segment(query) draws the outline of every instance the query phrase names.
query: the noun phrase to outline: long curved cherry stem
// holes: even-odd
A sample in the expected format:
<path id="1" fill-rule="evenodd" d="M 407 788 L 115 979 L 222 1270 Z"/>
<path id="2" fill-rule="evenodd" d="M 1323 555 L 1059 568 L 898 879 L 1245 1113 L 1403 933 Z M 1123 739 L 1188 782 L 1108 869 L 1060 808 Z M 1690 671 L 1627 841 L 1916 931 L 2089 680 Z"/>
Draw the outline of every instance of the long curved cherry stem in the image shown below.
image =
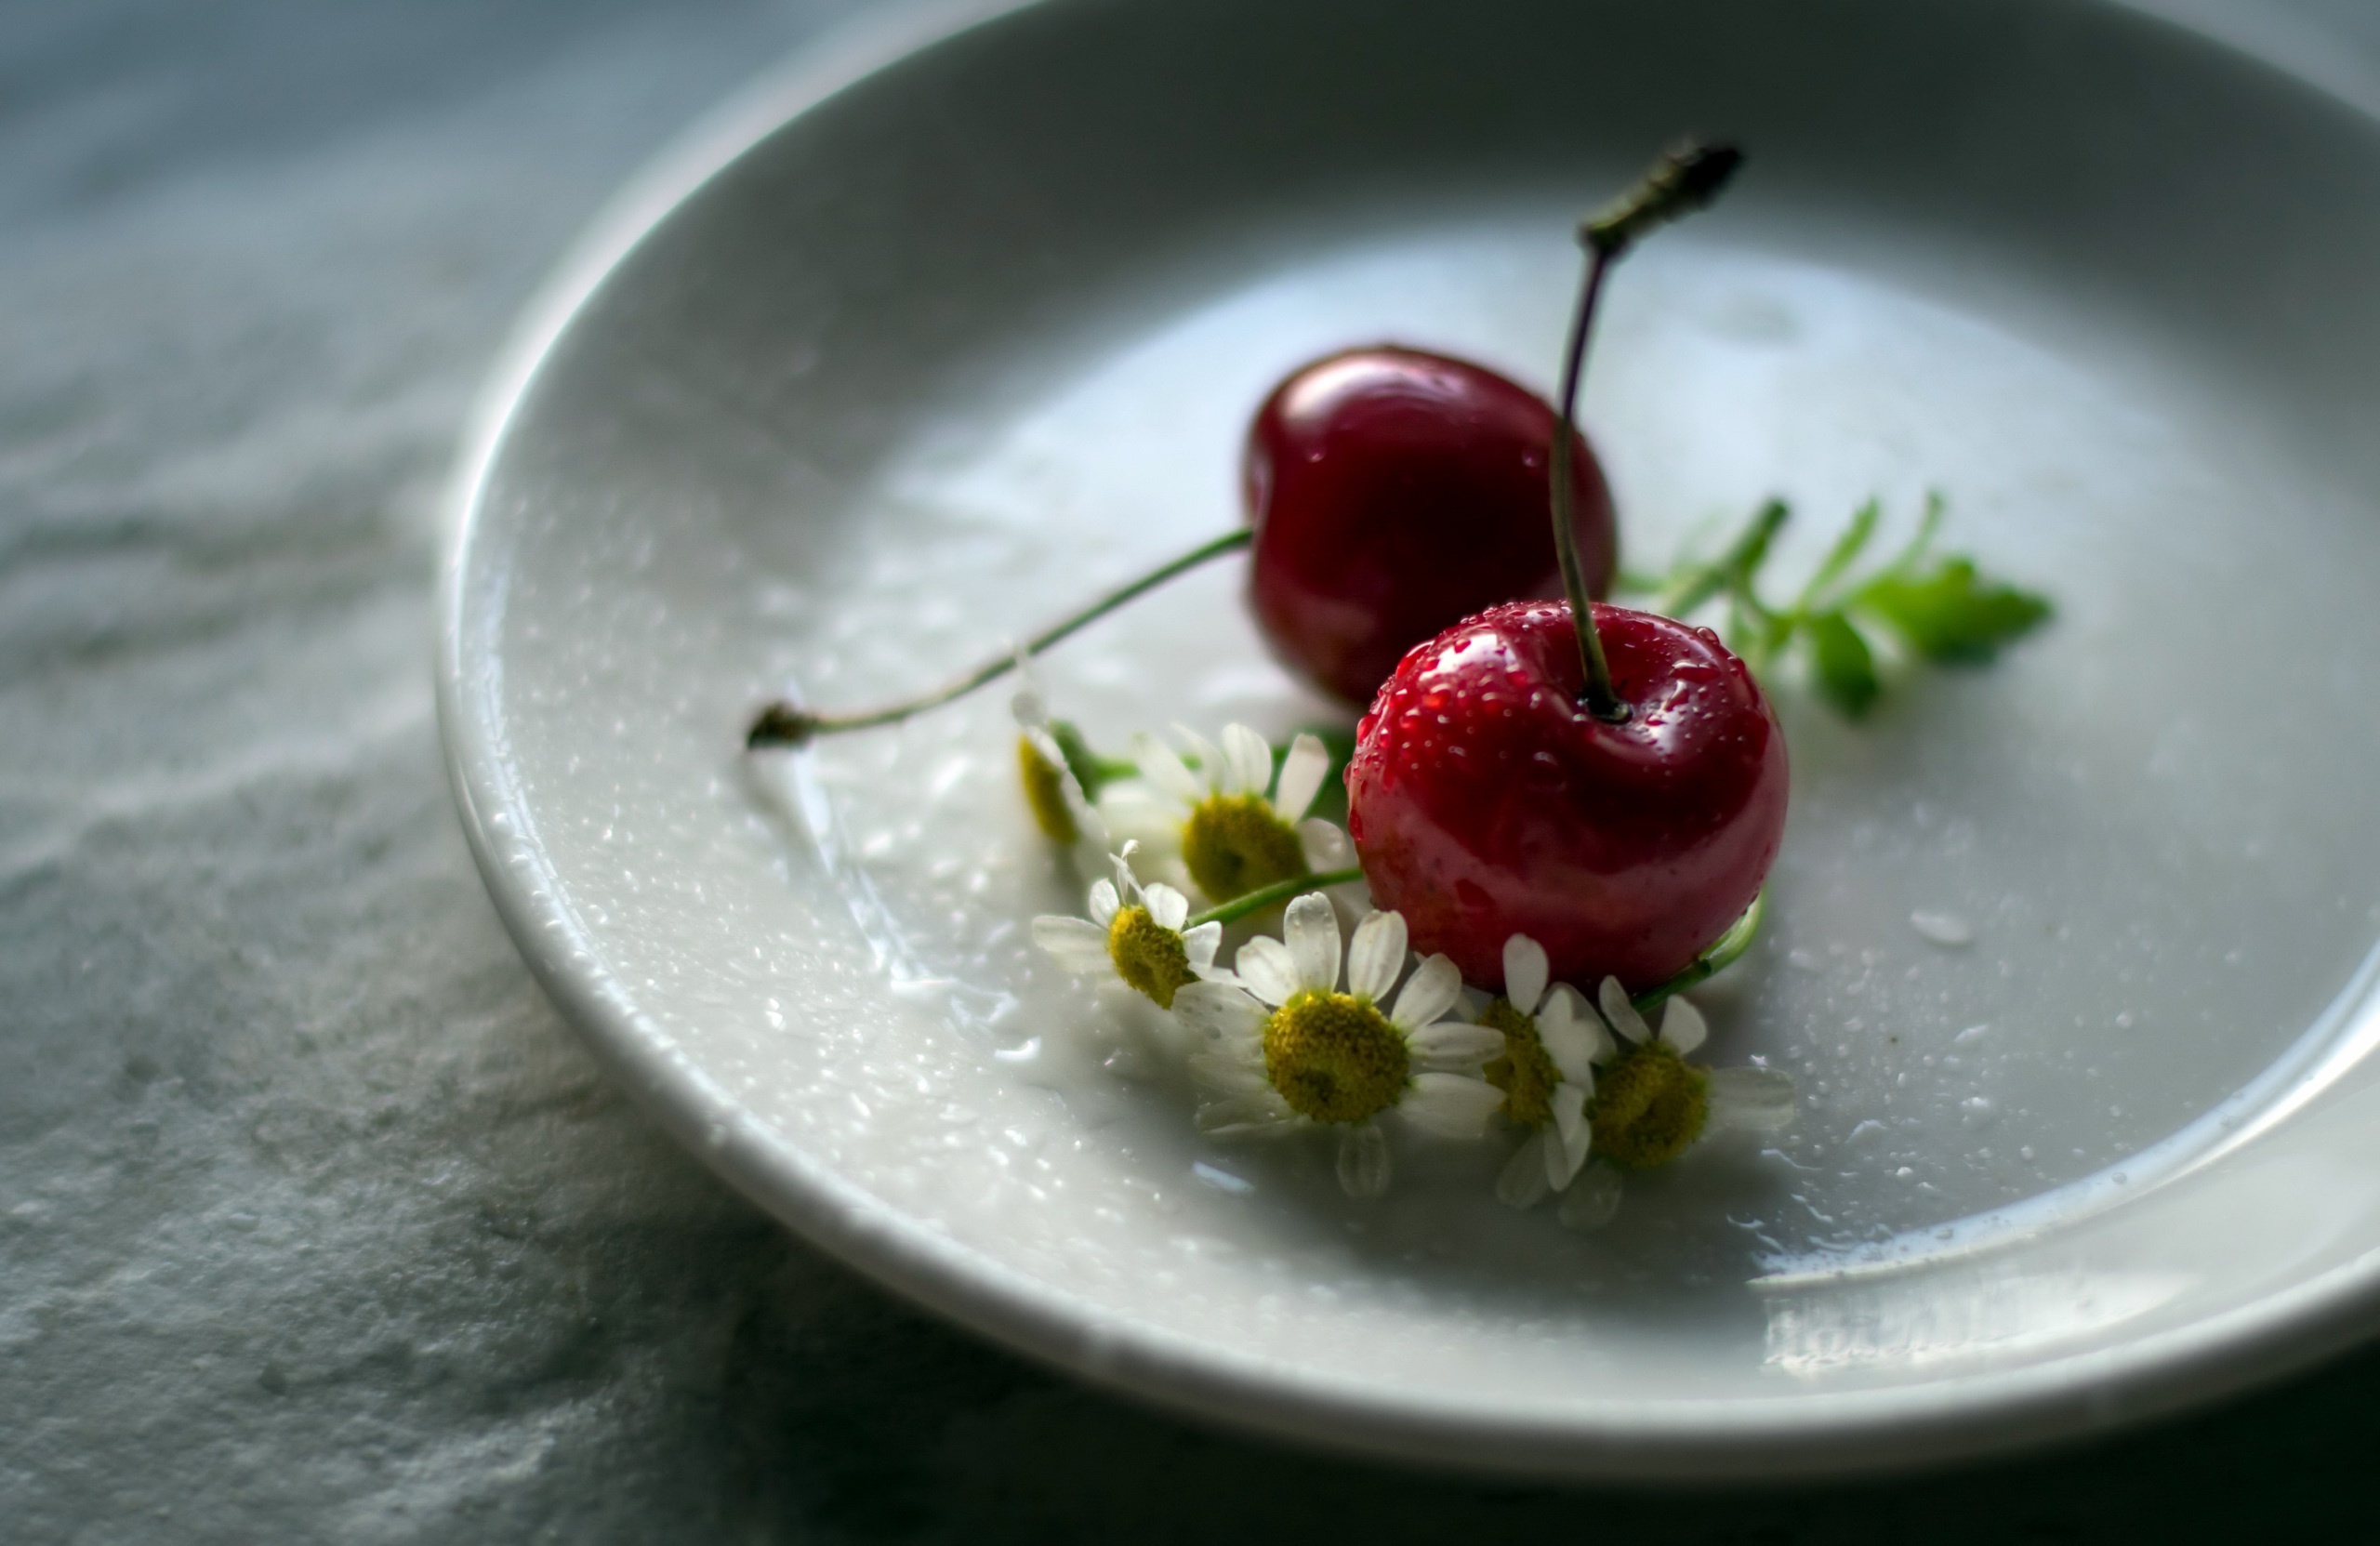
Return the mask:
<path id="1" fill-rule="evenodd" d="M 1669 150 L 1627 195 L 1580 224 L 1580 239 L 1587 250 L 1587 263 L 1566 344 L 1558 403 L 1559 413 L 1550 456 L 1551 499 L 1554 535 L 1580 654 L 1584 681 L 1581 701 L 1597 719 L 1615 723 L 1625 720 L 1629 709 L 1616 693 L 1594 619 L 1574 531 L 1571 443 L 1575 432 L 1577 399 L 1593 322 L 1607 269 L 1646 235 L 1670 221 L 1709 205 L 1742 164 L 1742 152 L 1729 145 L 1709 146 L 1688 139 Z"/>
<path id="2" fill-rule="evenodd" d="M 1209 922 L 1228 923 L 1278 903 L 1310 892 L 1363 879 L 1363 872 L 1359 867 L 1304 874 L 1258 889 L 1187 918 L 1183 928 L 1194 928 Z"/>
<path id="3" fill-rule="evenodd" d="M 747 735 L 747 749 L 803 745 L 814 737 L 895 723 L 922 711 L 952 702 L 1013 671 L 1023 658 L 1041 654 L 1077 631 L 1144 593 L 1215 558 L 1249 546 L 1253 531 L 1243 528 L 1210 541 L 1110 592 L 970 673 L 927 694 L 873 709 L 842 714 L 817 713 L 781 700 L 768 705 L 755 719 Z"/>

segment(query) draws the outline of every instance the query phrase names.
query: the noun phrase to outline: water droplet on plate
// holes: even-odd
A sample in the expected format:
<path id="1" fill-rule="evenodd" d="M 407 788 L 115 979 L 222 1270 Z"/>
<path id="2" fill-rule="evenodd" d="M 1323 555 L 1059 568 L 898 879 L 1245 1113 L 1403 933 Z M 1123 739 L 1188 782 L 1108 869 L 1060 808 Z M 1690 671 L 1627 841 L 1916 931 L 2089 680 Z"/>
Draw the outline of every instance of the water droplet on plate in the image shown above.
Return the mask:
<path id="1" fill-rule="evenodd" d="M 1920 909 L 1910 913 L 1910 924 L 1923 937 L 1932 944 L 1948 948 L 1963 947 L 1973 944 L 1976 936 L 1972 925 L 1964 918 L 1949 912 Z"/>

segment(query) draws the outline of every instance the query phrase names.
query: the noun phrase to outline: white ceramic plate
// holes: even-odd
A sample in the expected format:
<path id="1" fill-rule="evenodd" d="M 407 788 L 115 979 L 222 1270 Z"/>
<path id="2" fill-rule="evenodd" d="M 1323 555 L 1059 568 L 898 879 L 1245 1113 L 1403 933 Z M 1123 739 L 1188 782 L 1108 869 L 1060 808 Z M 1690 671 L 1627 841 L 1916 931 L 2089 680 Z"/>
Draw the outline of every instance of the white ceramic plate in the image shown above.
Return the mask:
<path id="1" fill-rule="evenodd" d="M 905 1293 L 1010 1344 L 1139 1396 L 1304 1439 L 1448 1464 L 1581 1476 L 1801 1474 L 1908 1463 L 2102 1426 L 2235 1387 L 2360 1335 L 2380 1313 L 2380 1106 L 2367 959 L 2380 924 L 2380 718 L 2371 714 L 2380 566 L 2380 138 L 2370 121 L 2238 56 L 2134 15 L 2077 4 L 1175 0 L 935 15 L 773 87 L 628 196 L 533 320 L 469 465 L 449 584 L 441 701 L 464 819 L 503 917 L 564 1011 L 675 1132 L 787 1223 Z M 1754 160 L 1729 203 L 1632 258 L 1613 292 L 1588 402 L 1639 562 L 1775 491 L 1797 501 L 1804 554 L 1871 492 L 1906 522 L 1929 486 L 1951 496 L 1950 542 L 2056 594 L 2057 624 L 1993 670 L 1934 677 L 1852 731 L 1786 690 L 1796 800 L 1764 944 L 1706 999 L 1720 1062 L 1766 1056 L 1810 1095 L 1800 1127 L 1769 1148 L 1720 1143 L 1632 1188 L 1618 1223 L 1587 1238 L 1488 1200 L 1497 1152 L 1407 1148 L 1389 1200 L 1342 1199 L 1324 1146 L 1247 1151 L 1197 1139 L 1180 1086 L 1110 1073 L 1100 1012 L 1029 949 L 1025 919 L 1079 901 L 1015 799 L 1002 695 L 787 761 L 739 752 L 747 713 L 787 686 L 838 706 L 913 689 L 1234 520 L 1237 434 L 1267 383 L 1314 352 L 1383 337 L 1458 350 L 1544 383 L 1575 271 L 1569 222 L 1685 127 L 1740 137 Z M 1050 658 L 1050 691 L 1103 741 L 1167 719 L 1284 728 L 1316 712 L 1263 657 L 1226 564 L 1145 603 Z M 1946 949 L 1909 922 L 1928 910 L 1964 918 L 1975 942 Z"/>

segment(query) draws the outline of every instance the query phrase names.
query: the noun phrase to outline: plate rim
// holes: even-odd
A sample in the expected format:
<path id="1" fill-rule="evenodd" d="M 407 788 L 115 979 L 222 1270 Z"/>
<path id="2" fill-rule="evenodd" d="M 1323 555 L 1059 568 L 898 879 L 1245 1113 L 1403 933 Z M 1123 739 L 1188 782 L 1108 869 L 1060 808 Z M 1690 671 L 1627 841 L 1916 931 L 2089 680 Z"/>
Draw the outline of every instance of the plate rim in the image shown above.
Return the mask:
<path id="1" fill-rule="evenodd" d="M 461 827 L 494 906 L 539 985 L 603 1066 L 669 1134 L 755 1205 L 869 1280 L 1028 1359 L 1142 1405 L 1307 1446 L 1449 1473 L 1634 1484 L 1811 1480 L 1886 1473 L 2032 1448 L 2156 1418 L 2282 1378 L 2380 1331 L 2380 1249 L 2232 1309 L 2109 1348 L 2081 1349 L 2009 1369 L 1944 1377 L 1915 1386 L 1675 1402 L 1608 1414 L 1552 1404 L 1491 1411 L 1487 1404 L 1381 1394 L 1377 1388 L 1310 1374 L 1117 1316 L 925 1228 L 776 1138 L 668 1046 L 625 989 L 594 966 L 593 936 L 559 899 L 540 848 L 507 851 L 504 830 L 535 831 L 505 761 L 501 726 L 470 680 L 471 572 L 485 488 L 524 396 L 603 281 L 668 218 L 763 138 L 910 55 L 1018 12 L 1064 9 L 1065 0 L 900 0 L 884 11 L 830 32 L 694 121 L 606 201 L 519 313 L 468 416 L 448 488 L 437 597 L 435 700 L 444 761 Z M 2182 32 L 2272 71 L 2272 62 L 2133 0 L 2099 0 L 2094 8 Z M 2283 71 L 2307 89 L 2340 101 L 2325 86 Z"/>

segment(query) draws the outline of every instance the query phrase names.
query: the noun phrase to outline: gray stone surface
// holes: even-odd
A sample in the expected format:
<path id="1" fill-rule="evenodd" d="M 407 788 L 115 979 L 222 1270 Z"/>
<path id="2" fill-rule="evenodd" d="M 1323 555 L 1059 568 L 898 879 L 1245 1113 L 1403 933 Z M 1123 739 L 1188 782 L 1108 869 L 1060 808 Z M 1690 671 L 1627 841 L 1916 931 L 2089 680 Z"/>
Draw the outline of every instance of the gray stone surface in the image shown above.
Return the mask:
<path id="1" fill-rule="evenodd" d="M 427 681 L 436 505 L 456 429 L 501 329 L 562 244 L 649 150 L 758 67 L 849 13 L 842 1 L 64 0 L 0 9 L 0 1540 L 46 1541 L 1412 1540 L 1636 1537 L 1705 1542 L 2347 1539 L 2374 1527 L 2371 1354 L 2192 1422 L 2045 1460 L 1872 1487 L 1695 1497 L 1571 1493 L 1402 1476 L 1175 1424 L 1057 1380 L 906 1309 L 787 1236 L 671 1146 L 604 1082 L 536 991 L 488 909 L 447 809 Z M 2350 74 L 2380 52 L 2314 50 Z M 2290 14 L 2353 17 L 2334 0 Z"/>

